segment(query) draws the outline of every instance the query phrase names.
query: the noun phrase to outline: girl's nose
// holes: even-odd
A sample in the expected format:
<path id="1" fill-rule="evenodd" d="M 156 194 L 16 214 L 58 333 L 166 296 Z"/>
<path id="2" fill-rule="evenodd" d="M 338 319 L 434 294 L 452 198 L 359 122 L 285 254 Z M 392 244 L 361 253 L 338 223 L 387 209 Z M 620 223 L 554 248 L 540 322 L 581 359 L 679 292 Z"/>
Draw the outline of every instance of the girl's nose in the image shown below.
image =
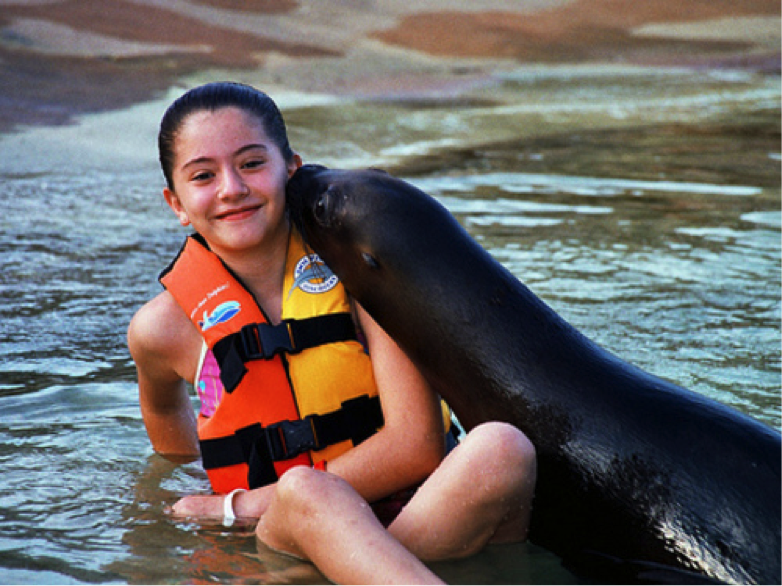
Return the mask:
<path id="1" fill-rule="evenodd" d="M 221 196 L 225 198 L 242 197 L 248 194 L 249 190 L 241 174 L 234 169 L 230 168 L 225 170 L 223 174 L 223 181 L 221 187 Z"/>

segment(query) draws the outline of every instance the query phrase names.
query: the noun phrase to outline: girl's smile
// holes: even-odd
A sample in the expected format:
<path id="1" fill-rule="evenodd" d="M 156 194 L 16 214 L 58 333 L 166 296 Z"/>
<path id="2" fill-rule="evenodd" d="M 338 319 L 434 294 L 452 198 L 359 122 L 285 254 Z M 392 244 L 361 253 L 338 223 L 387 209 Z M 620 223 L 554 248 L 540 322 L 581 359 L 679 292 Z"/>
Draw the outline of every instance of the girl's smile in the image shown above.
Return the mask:
<path id="1" fill-rule="evenodd" d="M 258 205 L 253 206 L 247 206 L 235 209 L 225 211 L 216 215 L 216 218 L 220 220 L 231 221 L 237 221 L 246 219 L 254 215 L 262 206 Z"/>

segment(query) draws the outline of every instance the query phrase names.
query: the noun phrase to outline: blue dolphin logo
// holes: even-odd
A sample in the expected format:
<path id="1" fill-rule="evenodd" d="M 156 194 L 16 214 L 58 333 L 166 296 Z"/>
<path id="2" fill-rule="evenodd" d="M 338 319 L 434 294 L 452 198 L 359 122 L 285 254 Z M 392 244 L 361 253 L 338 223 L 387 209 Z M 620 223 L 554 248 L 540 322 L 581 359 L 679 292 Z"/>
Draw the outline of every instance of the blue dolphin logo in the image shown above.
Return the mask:
<path id="1" fill-rule="evenodd" d="M 199 326 L 203 332 L 220 323 L 223 323 L 229 320 L 237 314 L 238 314 L 241 308 L 240 303 L 236 301 L 228 301 L 215 308 L 210 316 L 206 311 L 204 312 L 203 321 L 199 321 Z"/>

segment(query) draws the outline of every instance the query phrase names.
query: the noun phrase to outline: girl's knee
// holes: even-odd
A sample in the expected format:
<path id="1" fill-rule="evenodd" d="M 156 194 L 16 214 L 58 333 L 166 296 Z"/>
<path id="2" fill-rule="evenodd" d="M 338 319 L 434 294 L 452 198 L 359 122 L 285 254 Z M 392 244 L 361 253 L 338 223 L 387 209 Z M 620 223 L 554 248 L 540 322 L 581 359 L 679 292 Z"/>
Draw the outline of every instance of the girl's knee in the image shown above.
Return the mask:
<path id="1" fill-rule="evenodd" d="M 527 534 L 537 476 L 536 452 L 532 443 L 519 429 L 506 423 L 490 422 L 474 428 L 470 434 L 476 433 L 474 450 L 483 457 L 482 474 L 477 476 L 482 479 L 483 491 L 486 505 L 496 516 L 496 525 L 491 541 L 502 542 L 513 542 L 525 540 Z"/>
<path id="2" fill-rule="evenodd" d="M 351 506 L 355 500 L 359 504 L 364 502 L 351 486 L 343 479 L 335 475 L 309 468 L 305 466 L 297 466 L 286 471 L 277 482 L 272 500 L 270 505 L 291 515 L 310 518 L 316 514 L 331 510 L 336 506 Z"/>
<path id="3" fill-rule="evenodd" d="M 294 496 L 301 492 L 309 492 L 314 485 L 318 483 L 319 472 L 306 466 L 296 466 L 291 468 L 279 477 L 276 486 L 275 491 L 279 496 L 284 497 Z"/>
<path id="4" fill-rule="evenodd" d="M 519 429 L 509 424 L 500 422 L 489 422 L 477 426 L 469 433 L 460 446 L 466 452 L 464 456 L 468 467 L 472 469 L 472 478 L 480 479 L 488 499 L 505 498 L 513 494 L 525 500 L 530 499 L 536 480 L 536 453 L 533 444 Z"/>
<path id="5" fill-rule="evenodd" d="M 536 452 L 533 444 L 519 429 L 512 425 L 501 422 L 487 422 L 475 427 L 464 440 L 463 445 L 484 461 L 504 469 L 519 468 L 527 470 L 534 468 L 536 460 Z"/>
<path id="6" fill-rule="evenodd" d="M 310 522 L 328 509 L 328 497 L 327 474 L 301 465 L 287 470 L 278 480 L 266 511 L 262 516 L 256 528 L 256 535 L 269 547 L 296 555 L 302 555 L 300 544 L 302 539 L 306 538 Z"/>
<path id="7" fill-rule="evenodd" d="M 328 494 L 327 478 L 325 473 L 317 471 L 305 466 L 296 466 L 285 472 L 277 481 L 270 506 L 279 509 L 283 509 L 288 516 L 298 514 L 305 515 L 310 514 L 314 509 L 320 506 L 325 506 L 325 500 Z"/>

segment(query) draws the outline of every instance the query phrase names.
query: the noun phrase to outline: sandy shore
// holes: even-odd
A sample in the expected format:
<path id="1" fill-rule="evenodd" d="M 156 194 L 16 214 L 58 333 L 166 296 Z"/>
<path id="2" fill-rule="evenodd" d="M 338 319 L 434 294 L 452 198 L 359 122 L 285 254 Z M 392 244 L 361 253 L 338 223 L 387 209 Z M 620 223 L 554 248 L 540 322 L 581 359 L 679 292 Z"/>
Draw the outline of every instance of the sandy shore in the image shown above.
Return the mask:
<path id="1" fill-rule="evenodd" d="M 376 98 L 448 98 L 490 81 L 496 71 L 518 63 L 598 63 L 704 67 L 741 67 L 778 74 L 780 66 L 780 3 L 776 0 L 561 0 L 422 0 L 412 3 L 384 0 L 367 3 L 332 0 L 111 0 L 0 0 L 0 131 L 24 124 L 60 124 L 77 114 L 121 108 L 160 95 L 187 74 L 202 70 L 253 71 L 254 78 L 294 90 Z"/>

